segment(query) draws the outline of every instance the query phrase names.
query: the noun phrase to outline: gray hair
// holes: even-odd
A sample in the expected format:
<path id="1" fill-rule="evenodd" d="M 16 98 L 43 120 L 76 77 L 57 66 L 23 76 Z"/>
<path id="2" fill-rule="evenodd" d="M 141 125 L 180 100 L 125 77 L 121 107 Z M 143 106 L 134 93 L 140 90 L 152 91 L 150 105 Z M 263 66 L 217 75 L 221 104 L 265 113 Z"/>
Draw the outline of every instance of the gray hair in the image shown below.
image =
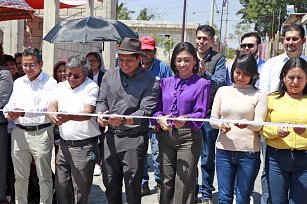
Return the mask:
<path id="1" fill-rule="evenodd" d="M 37 61 L 37 63 L 43 62 L 42 61 L 42 53 L 39 49 L 35 48 L 27 48 L 27 50 L 26 48 L 22 54 L 22 56 L 32 56 L 36 57 Z"/>
<path id="2" fill-rule="evenodd" d="M 77 56 L 73 56 L 68 59 L 68 61 L 67 61 L 65 66 L 68 68 L 78 69 L 82 69 L 83 74 L 87 77 L 90 70 L 90 65 L 88 61 L 87 62 L 86 58 L 82 57 L 78 55 Z"/>

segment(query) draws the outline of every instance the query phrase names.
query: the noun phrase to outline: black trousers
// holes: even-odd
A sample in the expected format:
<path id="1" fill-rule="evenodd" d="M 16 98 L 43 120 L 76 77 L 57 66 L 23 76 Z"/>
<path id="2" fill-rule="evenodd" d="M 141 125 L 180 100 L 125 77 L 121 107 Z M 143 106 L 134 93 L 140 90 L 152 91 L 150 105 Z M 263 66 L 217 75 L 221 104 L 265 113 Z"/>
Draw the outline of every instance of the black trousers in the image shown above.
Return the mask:
<path id="1" fill-rule="evenodd" d="M 61 140 L 59 149 L 56 160 L 56 174 L 55 185 L 56 193 L 58 204 L 71 204 L 75 203 L 82 204 L 87 204 L 91 189 L 92 185 L 94 167 L 97 160 L 97 142 L 90 142 L 81 146 L 77 146 L 71 147 L 68 143 Z"/>
<path id="2" fill-rule="evenodd" d="M 118 136 L 108 130 L 104 142 L 104 156 L 102 165 L 103 175 L 103 182 L 106 188 L 106 193 L 107 199 L 109 204 L 118 204 L 122 203 L 122 181 L 124 178 L 126 195 L 127 199 L 127 203 L 132 204 L 141 204 L 141 184 L 143 173 L 143 166 L 144 160 L 146 156 L 148 145 L 148 136 L 146 131 L 144 134 L 134 135 Z"/>
<path id="3" fill-rule="evenodd" d="M 0 201 L 2 200 L 6 200 L 6 188 L 7 178 L 6 180 L 7 174 L 7 157 L 8 151 L 7 153 L 8 145 L 8 138 L 7 127 L 7 123 L 1 123 L 0 126 L 0 147 L 1 151 L 0 156 Z"/>

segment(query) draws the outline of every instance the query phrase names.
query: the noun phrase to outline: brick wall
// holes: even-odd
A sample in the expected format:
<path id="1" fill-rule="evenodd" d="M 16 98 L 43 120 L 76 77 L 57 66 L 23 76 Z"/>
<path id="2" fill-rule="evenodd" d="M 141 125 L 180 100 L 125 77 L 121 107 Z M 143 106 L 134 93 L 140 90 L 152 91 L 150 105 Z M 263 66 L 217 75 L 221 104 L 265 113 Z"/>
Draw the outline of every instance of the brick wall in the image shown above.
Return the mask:
<path id="1" fill-rule="evenodd" d="M 25 48 L 30 47 L 36 47 L 34 48 L 42 49 L 42 44 L 43 26 L 43 19 L 35 16 L 33 19 L 29 19 L 25 21 L 24 40 L 24 46 Z"/>

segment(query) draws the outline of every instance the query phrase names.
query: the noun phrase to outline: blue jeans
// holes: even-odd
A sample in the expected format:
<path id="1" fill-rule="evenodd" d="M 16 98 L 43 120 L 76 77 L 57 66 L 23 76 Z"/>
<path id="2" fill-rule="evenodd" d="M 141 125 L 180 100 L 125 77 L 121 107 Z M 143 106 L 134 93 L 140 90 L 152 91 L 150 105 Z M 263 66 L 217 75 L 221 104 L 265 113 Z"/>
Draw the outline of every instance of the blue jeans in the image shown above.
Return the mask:
<path id="1" fill-rule="evenodd" d="M 232 204 L 233 200 L 234 184 L 237 176 L 236 203 L 239 204 L 245 204 L 250 203 L 250 196 L 254 187 L 254 183 L 260 168 L 260 152 L 252 152 L 232 151 L 217 149 L 216 152 L 216 165 L 217 175 L 219 194 L 219 204 Z"/>
<path id="2" fill-rule="evenodd" d="M 307 150 L 276 149 L 271 147 L 267 144 L 266 155 L 266 162 L 265 166 L 266 173 L 268 180 L 269 188 L 271 195 L 271 199 L 273 204 L 306 204 L 307 186 Z"/>
<path id="3" fill-rule="evenodd" d="M 214 180 L 215 168 L 215 144 L 219 131 L 218 129 L 215 129 L 210 126 L 209 122 L 205 122 L 202 128 L 203 140 L 202 150 L 201 153 L 201 165 L 202 179 L 202 183 L 198 191 L 202 193 L 202 200 L 207 200 L 212 198 L 212 193 L 215 189 L 213 185 Z"/>
<path id="4" fill-rule="evenodd" d="M 152 156 L 153 158 L 154 174 L 156 183 L 161 181 L 160 176 L 160 172 L 159 168 L 160 164 L 158 157 L 159 155 L 158 138 L 155 132 L 152 131 L 152 128 L 149 128 L 149 132 L 148 132 L 150 140 Z M 144 162 L 144 170 L 142 182 L 142 187 L 148 185 L 149 178 L 148 169 L 148 162 L 147 157 Z"/>
<path id="5" fill-rule="evenodd" d="M 261 198 L 261 204 L 271 204 L 271 200 L 268 187 L 268 183 L 266 174 L 265 169 L 265 162 L 263 162 L 263 167 L 261 175 L 261 187 L 262 191 Z M 261 145 L 262 161 L 265 161 L 266 150 L 266 146 L 267 146 L 264 138 L 261 135 L 260 139 Z"/>

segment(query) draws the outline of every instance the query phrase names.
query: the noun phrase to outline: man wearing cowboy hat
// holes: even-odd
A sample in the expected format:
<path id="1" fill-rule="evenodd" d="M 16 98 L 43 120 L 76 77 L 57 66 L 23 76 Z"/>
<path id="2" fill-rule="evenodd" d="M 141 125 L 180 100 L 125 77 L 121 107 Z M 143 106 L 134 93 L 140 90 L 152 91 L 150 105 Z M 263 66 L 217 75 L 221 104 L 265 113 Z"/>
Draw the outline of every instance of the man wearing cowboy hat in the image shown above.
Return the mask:
<path id="1" fill-rule="evenodd" d="M 151 116 L 156 106 L 160 96 L 159 83 L 147 70 L 143 69 L 140 63 L 144 54 L 141 50 L 141 42 L 137 39 L 125 38 L 118 49 L 119 61 L 119 66 L 109 70 L 105 74 L 102 80 L 96 107 L 96 112 L 102 114 L 111 114 L 107 117 L 98 117 L 97 120 L 100 126 L 108 126 L 108 131 L 105 136 L 102 167 L 103 173 L 103 181 L 106 188 L 106 195 L 109 203 L 122 203 L 122 181 L 124 177 L 127 199 L 127 203 L 131 203 L 136 204 L 141 203 L 141 184 L 143 172 L 143 164 L 146 157 L 148 142 L 148 119 L 140 118 L 136 116 Z"/>

